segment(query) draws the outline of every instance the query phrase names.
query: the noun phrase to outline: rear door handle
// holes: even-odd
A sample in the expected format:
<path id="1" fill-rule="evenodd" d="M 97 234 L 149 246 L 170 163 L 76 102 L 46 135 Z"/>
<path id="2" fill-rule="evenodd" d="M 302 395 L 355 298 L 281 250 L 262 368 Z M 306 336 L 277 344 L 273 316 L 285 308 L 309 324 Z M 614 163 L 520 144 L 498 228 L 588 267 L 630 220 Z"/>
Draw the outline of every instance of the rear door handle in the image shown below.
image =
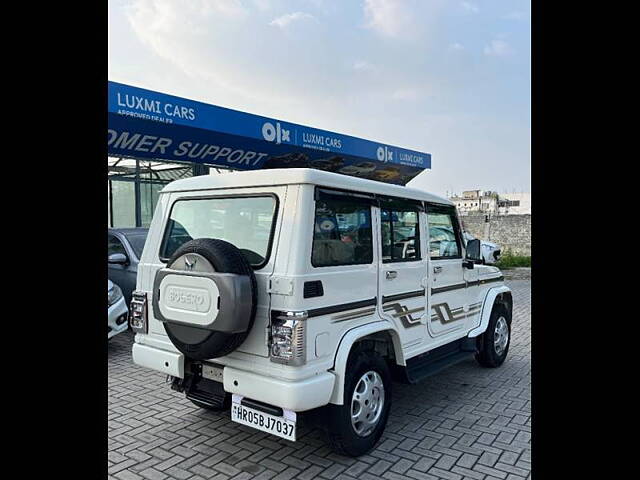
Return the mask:
<path id="1" fill-rule="evenodd" d="M 397 276 L 397 271 L 386 271 L 386 279 L 388 280 L 395 279 Z"/>
<path id="2" fill-rule="evenodd" d="M 436 274 L 441 272 L 443 268 L 442 266 L 436 266 L 433 268 L 433 272 L 436 273 Z"/>

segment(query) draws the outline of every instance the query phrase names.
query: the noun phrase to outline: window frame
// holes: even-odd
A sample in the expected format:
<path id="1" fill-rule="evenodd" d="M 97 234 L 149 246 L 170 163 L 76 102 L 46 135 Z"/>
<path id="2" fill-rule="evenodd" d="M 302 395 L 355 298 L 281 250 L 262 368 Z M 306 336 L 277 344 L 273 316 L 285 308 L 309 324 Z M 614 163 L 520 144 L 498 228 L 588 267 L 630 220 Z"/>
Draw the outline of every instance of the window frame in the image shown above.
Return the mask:
<path id="1" fill-rule="evenodd" d="M 438 261 L 439 260 L 454 260 L 463 258 L 463 251 L 461 235 L 461 230 L 455 206 L 425 202 L 426 206 L 427 227 L 429 231 L 427 238 L 427 246 L 429 253 L 430 260 Z M 429 219 L 429 213 L 447 214 L 451 215 L 452 221 L 452 226 L 454 230 L 454 235 L 458 249 L 459 255 L 453 256 L 431 256 L 431 247 L 430 249 L 431 237 L 430 233 L 431 227 L 431 223 Z"/>
<path id="2" fill-rule="evenodd" d="M 172 202 L 164 229 L 158 252 L 158 258 L 163 263 L 168 264 L 169 258 L 162 256 L 166 243 L 168 239 L 169 229 L 168 229 L 173 209 L 177 203 L 182 201 L 205 200 L 230 199 L 256 197 L 273 198 L 275 202 L 270 234 L 264 261 L 260 264 L 256 265 L 249 264 L 253 270 L 259 270 L 265 267 L 270 261 L 278 216 L 280 204 L 279 198 L 277 194 L 272 192 L 260 192 L 258 193 L 213 195 L 193 196 L 186 196 L 178 198 Z"/>
<path id="3" fill-rule="evenodd" d="M 120 245 L 122 247 L 122 251 L 121 253 L 124 254 L 127 259 L 127 261 L 130 261 L 130 256 L 125 244 L 125 242 L 121 239 L 120 239 L 118 235 L 114 234 L 115 233 L 108 232 L 108 237 L 113 237 Z M 108 246 L 109 244 L 109 238 L 108 239 Z M 121 252 L 112 252 L 115 253 L 119 253 Z"/>
<path id="4" fill-rule="evenodd" d="M 373 237 L 373 212 L 372 207 L 375 206 L 373 199 L 365 195 L 358 195 L 355 191 L 354 193 L 320 188 L 318 187 L 315 191 L 313 205 L 312 228 L 312 238 L 310 254 L 310 263 L 313 268 L 330 268 L 350 266 L 373 265 L 376 261 Z M 319 201 L 327 203 L 330 202 L 340 202 L 349 203 L 355 206 L 366 207 L 369 209 L 369 220 L 371 232 L 371 262 L 361 262 L 343 263 L 332 265 L 315 265 L 313 257 L 314 247 L 316 238 L 315 231 L 317 204 Z"/>
<path id="5" fill-rule="evenodd" d="M 421 237 L 420 226 L 420 212 L 424 210 L 407 202 L 407 208 L 402 208 L 402 206 L 399 202 L 396 206 L 385 206 L 383 201 L 379 207 L 380 215 L 380 257 L 383 264 L 417 262 L 422 261 Z M 416 231 L 417 233 L 414 242 L 414 248 L 416 248 L 418 256 L 414 258 L 394 259 L 393 256 L 393 221 L 392 212 L 416 212 Z M 392 244 L 391 249 L 392 255 L 392 259 L 384 259 L 382 256 L 383 241 L 382 236 L 382 223 L 383 225 L 382 214 L 383 210 L 388 211 L 391 215 L 390 228 L 390 232 Z"/>

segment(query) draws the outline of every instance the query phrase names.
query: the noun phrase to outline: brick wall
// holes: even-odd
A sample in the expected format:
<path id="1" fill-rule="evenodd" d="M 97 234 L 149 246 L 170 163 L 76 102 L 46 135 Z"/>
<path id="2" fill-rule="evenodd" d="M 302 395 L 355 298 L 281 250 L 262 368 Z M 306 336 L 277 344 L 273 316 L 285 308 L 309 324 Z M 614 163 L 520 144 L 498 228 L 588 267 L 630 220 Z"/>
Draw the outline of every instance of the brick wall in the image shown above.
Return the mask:
<path id="1" fill-rule="evenodd" d="M 497 243 L 501 246 L 503 253 L 508 250 L 515 254 L 531 256 L 531 215 L 491 215 L 489 223 L 485 222 L 485 215 L 469 214 L 460 217 L 465 226 L 466 230 L 477 238 Z"/>

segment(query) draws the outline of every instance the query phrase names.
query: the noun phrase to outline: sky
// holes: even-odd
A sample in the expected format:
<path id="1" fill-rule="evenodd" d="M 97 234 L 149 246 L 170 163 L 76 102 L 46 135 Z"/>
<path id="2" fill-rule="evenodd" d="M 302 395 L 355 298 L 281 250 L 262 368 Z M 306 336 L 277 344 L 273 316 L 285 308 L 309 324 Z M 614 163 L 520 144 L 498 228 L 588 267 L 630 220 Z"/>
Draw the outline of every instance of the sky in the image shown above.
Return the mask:
<path id="1" fill-rule="evenodd" d="M 226 107 L 432 154 L 432 165 L 408 185 L 442 195 L 477 189 L 507 192 L 530 191 L 531 126 L 530 73 L 530 0 L 456 1 L 452 0 L 109 0 L 108 76 L 110 80 Z"/>

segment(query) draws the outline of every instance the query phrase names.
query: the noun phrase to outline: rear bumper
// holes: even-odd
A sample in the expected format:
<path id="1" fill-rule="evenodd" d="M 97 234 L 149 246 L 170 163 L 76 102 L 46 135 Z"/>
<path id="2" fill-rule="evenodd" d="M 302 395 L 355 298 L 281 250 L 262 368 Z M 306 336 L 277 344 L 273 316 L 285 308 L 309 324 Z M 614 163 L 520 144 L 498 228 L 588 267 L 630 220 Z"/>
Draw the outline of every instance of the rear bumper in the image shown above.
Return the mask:
<path id="1" fill-rule="evenodd" d="M 172 352 L 137 343 L 133 343 L 132 354 L 134 363 L 140 366 L 152 369 L 175 377 L 184 378 L 184 354 Z"/>
<path id="2" fill-rule="evenodd" d="M 226 392 L 237 394 L 255 400 L 297 412 L 309 410 L 328 404 L 332 393 L 336 377 L 332 372 L 324 372 L 305 379 L 293 381 L 276 378 L 231 367 L 225 366 L 223 372 L 223 385 Z M 185 362 L 184 355 L 137 343 L 133 344 L 132 354 L 134 363 L 140 366 L 152 369 L 175 377 L 184 378 L 185 372 Z"/>
<path id="3" fill-rule="evenodd" d="M 306 379 L 295 381 L 285 381 L 226 366 L 223 373 L 225 391 L 297 412 L 309 410 L 328 404 L 332 393 L 336 376 L 330 372 L 324 372 Z"/>

